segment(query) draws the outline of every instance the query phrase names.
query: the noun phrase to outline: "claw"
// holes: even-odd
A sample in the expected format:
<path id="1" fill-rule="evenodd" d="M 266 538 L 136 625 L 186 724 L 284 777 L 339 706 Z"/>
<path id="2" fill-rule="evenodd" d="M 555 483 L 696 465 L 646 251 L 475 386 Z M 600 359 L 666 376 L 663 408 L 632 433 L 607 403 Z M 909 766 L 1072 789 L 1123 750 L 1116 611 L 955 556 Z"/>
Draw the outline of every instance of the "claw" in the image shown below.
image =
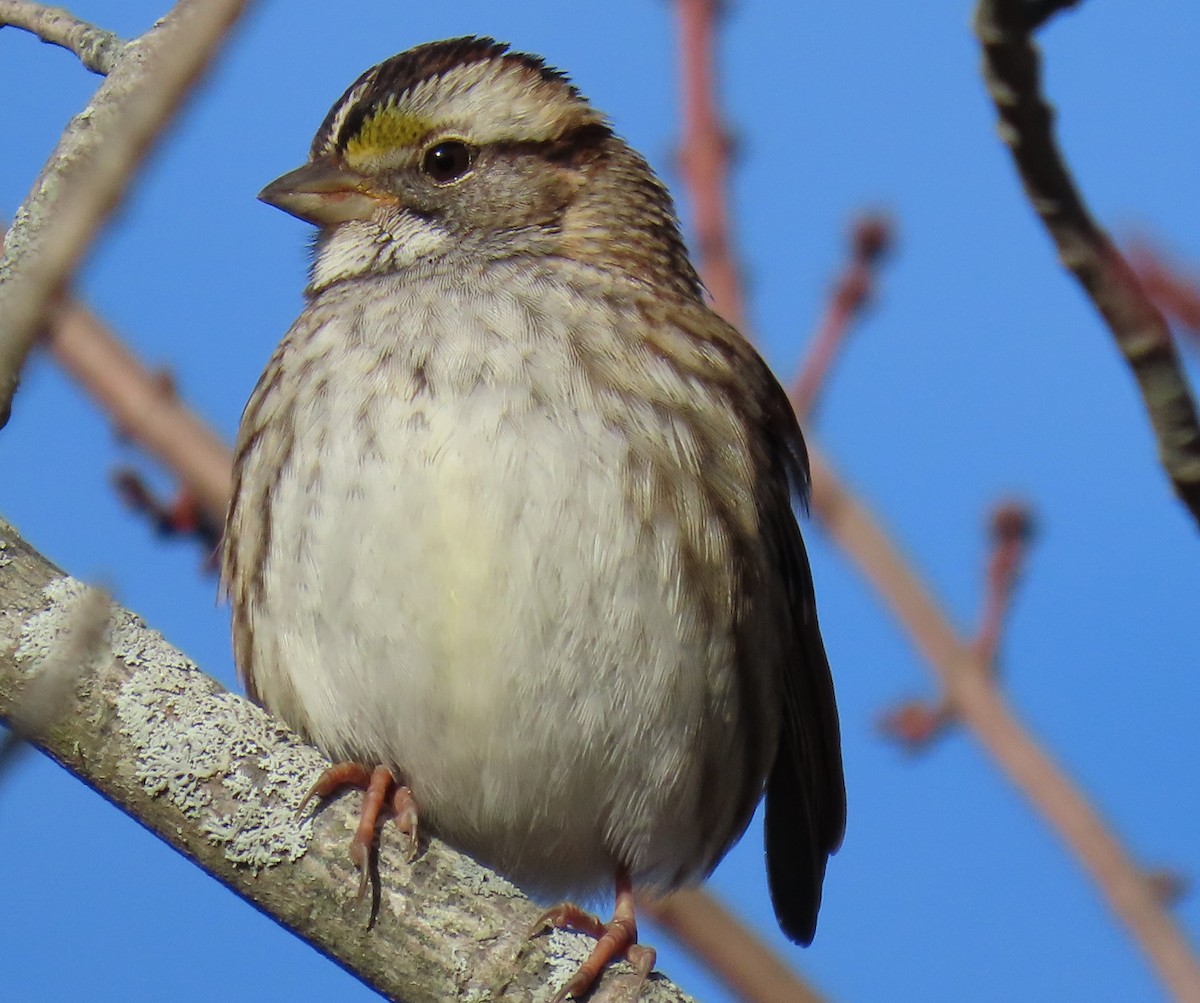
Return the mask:
<path id="1" fill-rule="evenodd" d="M 529 930 L 528 938 L 552 928 L 568 929 L 594 937 L 597 941 L 587 959 L 553 998 L 552 1003 L 564 1003 L 568 999 L 579 1000 L 594 988 L 606 968 L 622 956 L 635 967 L 639 977 L 632 1000 L 638 999 L 657 958 L 654 949 L 637 943 L 637 931 L 631 879 L 626 869 L 620 868 L 616 878 L 616 895 L 613 917 L 608 923 L 570 903 L 563 903 L 546 911 Z"/>
<path id="2" fill-rule="evenodd" d="M 355 899 L 363 899 L 368 886 L 371 854 L 375 846 L 378 822 L 390 795 L 390 807 L 398 828 L 404 837 L 406 856 L 409 861 L 415 859 L 418 848 L 418 810 L 410 788 L 397 782 L 389 767 L 379 765 L 372 770 L 362 763 L 343 762 L 328 767 L 312 786 L 297 808 L 297 817 L 302 815 L 309 803 L 315 799 L 322 802 L 344 787 L 352 787 L 363 790 L 365 794 L 357 829 L 349 847 L 349 857 L 361 875 Z"/>
<path id="3" fill-rule="evenodd" d="M 406 860 L 411 863 L 416 857 L 419 849 L 418 812 L 416 802 L 410 788 L 405 785 L 397 784 L 392 795 L 392 808 L 395 824 L 404 837 L 406 844 Z"/>

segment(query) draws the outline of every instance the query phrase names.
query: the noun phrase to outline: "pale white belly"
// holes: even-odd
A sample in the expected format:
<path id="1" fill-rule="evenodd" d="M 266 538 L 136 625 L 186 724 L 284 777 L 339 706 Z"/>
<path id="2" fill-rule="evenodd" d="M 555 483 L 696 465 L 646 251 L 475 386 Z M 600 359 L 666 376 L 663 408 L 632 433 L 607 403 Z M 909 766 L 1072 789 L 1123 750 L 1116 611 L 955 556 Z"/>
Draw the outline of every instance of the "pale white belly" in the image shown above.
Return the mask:
<path id="1" fill-rule="evenodd" d="M 702 799 L 723 798 L 739 813 L 745 794 L 722 785 L 745 782 L 729 615 L 698 617 L 671 572 L 681 530 L 670 517 L 647 524 L 630 509 L 628 436 L 606 421 L 577 368 L 564 333 L 525 317 L 514 302 L 506 339 L 474 337 L 470 309 L 408 312 L 409 329 L 387 351 L 337 330 L 309 340 L 305 351 L 319 360 L 324 337 L 342 340 L 353 360 L 329 371 L 325 383 L 293 416 L 298 441 L 323 443 L 319 456 L 292 463 L 273 490 L 271 543 L 255 619 L 274 628 L 255 632 L 255 680 L 268 707 L 289 687 L 312 739 L 333 756 L 384 762 L 399 769 L 415 793 L 424 820 L 450 842 L 530 885 L 554 892 L 595 888 L 622 862 L 643 879 L 672 884 L 708 867 L 732 834 L 700 825 Z M 727 778 L 712 775 L 714 761 L 729 766 Z"/>

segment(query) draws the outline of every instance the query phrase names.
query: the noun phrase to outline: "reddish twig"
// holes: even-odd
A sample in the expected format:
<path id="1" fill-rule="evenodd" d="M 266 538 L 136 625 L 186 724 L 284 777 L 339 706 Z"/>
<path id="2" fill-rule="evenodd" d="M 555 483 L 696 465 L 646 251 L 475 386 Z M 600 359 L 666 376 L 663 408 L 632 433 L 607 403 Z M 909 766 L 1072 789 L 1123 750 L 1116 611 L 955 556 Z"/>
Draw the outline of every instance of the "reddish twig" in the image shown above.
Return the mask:
<path id="1" fill-rule="evenodd" d="M 732 144 L 717 107 L 713 56 L 718 18 L 724 5 L 718 0 L 677 0 L 676 7 L 681 61 L 683 131 L 678 158 L 686 184 L 692 196 L 691 213 L 699 255 L 704 262 L 703 277 L 716 309 L 732 324 L 742 330 L 745 319 L 740 272 L 732 246 L 726 195 Z"/>
<path id="2" fill-rule="evenodd" d="M 112 479 L 115 490 L 129 508 L 147 518 L 161 537 L 190 538 L 199 542 L 206 556 L 205 569 L 214 572 L 217 566 L 217 551 L 222 531 L 222 522 L 213 520 L 187 488 L 179 489 L 171 501 L 162 500 L 133 468 L 122 467 L 113 472 Z"/>
<path id="3" fill-rule="evenodd" d="M 1145 291 L 1164 312 L 1175 319 L 1190 337 L 1189 343 L 1200 348 L 1200 277 L 1186 274 L 1163 254 L 1144 240 L 1132 243 L 1128 252 L 1131 265 Z"/>
<path id="4" fill-rule="evenodd" d="M 883 712 L 879 717 L 876 728 L 879 734 L 897 744 L 906 752 L 915 753 L 924 750 L 937 738 L 944 734 L 954 719 L 952 708 L 947 700 L 944 698 L 937 702 L 915 699 L 902 702 Z"/>
<path id="5" fill-rule="evenodd" d="M 893 242 L 893 227 L 891 221 L 881 214 L 868 214 L 855 221 L 850 234 L 851 256 L 840 276 L 836 280 L 824 315 L 790 390 L 790 397 L 794 410 L 801 419 L 808 417 L 814 409 L 820 392 L 826 382 L 834 360 L 852 325 L 869 303 L 874 293 L 877 267 Z"/>
<path id="6" fill-rule="evenodd" d="M 1034 523 L 1029 508 L 1020 502 L 1010 501 L 997 506 L 990 519 L 990 532 L 992 547 L 986 570 L 986 584 L 983 610 L 974 644 L 980 664 L 986 666 L 994 674 L 1003 626 L 1010 609 L 1012 596 L 1022 571 L 1034 531 Z"/>
<path id="7" fill-rule="evenodd" d="M 800 980 L 758 936 L 710 895 L 699 889 L 686 889 L 659 900 L 639 900 L 639 907 L 695 956 L 704 960 L 708 966 L 738 998 L 746 1003 L 820 1003 L 824 998 Z"/>
<path id="8" fill-rule="evenodd" d="M 1200 969 L 1187 942 L 1148 879 L 1083 794 L 1040 746 L 1008 708 L 974 646 L 959 638 L 921 580 L 914 573 L 868 511 L 840 481 L 819 452 L 809 447 L 813 472 L 813 509 L 833 538 L 873 584 L 936 673 L 955 718 L 972 731 L 997 764 L 1061 838 L 1099 888 L 1112 909 L 1151 958 L 1156 972 L 1178 1000 L 1200 1003 Z"/>
<path id="9" fill-rule="evenodd" d="M 1033 534 L 1033 520 L 1027 507 L 1020 502 L 1007 502 L 997 506 L 989 521 L 991 548 L 985 571 L 985 588 L 979 627 L 972 644 L 978 665 L 994 677 L 1003 628 L 1009 612 L 1014 591 L 1021 574 Z M 947 695 L 936 702 L 917 700 L 907 701 L 884 713 L 879 720 L 878 730 L 910 752 L 922 750 L 935 738 L 940 736 L 954 720 L 954 711 Z"/>
<path id="10" fill-rule="evenodd" d="M 58 363 L 111 418 L 119 434 L 146 450 L 178 478 L 182 489 L 204 514 L 205 522 L 214 527 L 222 526 L 232 487 L 232 452 L 217 435 L 178 398 L 161 374 L 146 368 L 112 332 L 85 308 L 69 299 L 55 311 L 45 344 Z"/>

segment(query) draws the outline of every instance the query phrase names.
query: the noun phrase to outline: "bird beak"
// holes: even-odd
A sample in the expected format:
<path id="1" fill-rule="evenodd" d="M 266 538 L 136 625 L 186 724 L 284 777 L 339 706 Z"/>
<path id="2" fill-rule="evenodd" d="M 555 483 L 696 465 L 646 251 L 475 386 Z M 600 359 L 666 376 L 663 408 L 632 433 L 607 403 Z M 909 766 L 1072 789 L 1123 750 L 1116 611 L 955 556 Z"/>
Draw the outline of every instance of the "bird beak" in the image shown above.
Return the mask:
<path id="1" fill-rule="evenodd" d="M 300 219 L 318 226 L 328 226 L 355 220 L 368 220 L 386 197 L 373 191 L 367 178 L 342 165 L 326 161 L 314 161 L 290 172 L 268 184 L 258 195 L 259 199 Z"/>

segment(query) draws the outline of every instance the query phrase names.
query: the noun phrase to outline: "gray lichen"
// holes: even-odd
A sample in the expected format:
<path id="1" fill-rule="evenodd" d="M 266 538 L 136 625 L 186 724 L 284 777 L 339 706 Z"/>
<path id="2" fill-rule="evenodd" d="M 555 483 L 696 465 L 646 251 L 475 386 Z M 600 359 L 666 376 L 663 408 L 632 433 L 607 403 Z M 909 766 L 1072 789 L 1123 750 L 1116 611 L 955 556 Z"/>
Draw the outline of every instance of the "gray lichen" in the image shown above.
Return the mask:
<path id="1" fill-rule="evenodd" d="M 27 674 L 34 675 L 50 660 L 60 653 L 72 630 L 72 614 L 88 592 L 88 586 L 71 576 L 62 576 L 50 581 L 42 590 L 42 597 L 48 602 L 44 608 L 28 617 L 23 623 L 14 655 L 17 663 Z M 108 649 L 102 646 L 92 654 L 89 664 L 79 667 L 79 672 L 97 668 L 109 657 Z"/>
<path id="2" fill-rule="evenodd" d="M 257 869 L 300 858 L 311 839 L 311 825 L 295 816 L 300 797 L 325 765 L 318 753 L 300 742 L 251 703 L 219 689 L 187 659 L 134 616 L 124 612 L 113 629 L 113 655 L 128 670 L 115 698 L 120 729 L 138 753 L 132 769 L 138 781 L 149 794 L 163 797 L 197 823 L 210 841 L 221 847 L 227 860 Z"/>
<path id="3" fill-rule="evenodd" d="M 300 743 L 257 707 L 226 692 L 216 691 L 210 680 L 159 636 L 130 615 L 113 633 L 114 654 L 136 671 L 121 686 L 116 701 L 121 730 L 139 752 L 133 769 L 147 792 L 165 797 L 188 817 L 197 819 L 205 836 L 222 848 L 227 860 L 257 869 L 302 857 L 311 838 L 311 825 L 295 816 L 301 795 L 325 766 L 317 752 Z"/>
<path id="4" fill-rule="evenodd" d="M 228 861 L 258 869 L 301 857 L 311 837 L 311 825 L 295 817 L 299 799 L 325 763 L 316 751 L 302 744 L 254 705 L 223 690 L 133 614 L 113 607 L 113 619 L 107 642 L 87 652 L 87 664 L 72 667 L 76 677 L 92 675 L 101 686 L 113 686 L 119 728 L 138 753 L 128 768 L 147 794 L 163 798 L 194 821 L 212 843 L 221 847 Z M 26 674 L 44 672 L 70 645 L 74 613 L 90 591 L 85 584 L 66 575 L 51 580 L 41 591 L 46 605 L 24 621 L 14 655 Z"/>

